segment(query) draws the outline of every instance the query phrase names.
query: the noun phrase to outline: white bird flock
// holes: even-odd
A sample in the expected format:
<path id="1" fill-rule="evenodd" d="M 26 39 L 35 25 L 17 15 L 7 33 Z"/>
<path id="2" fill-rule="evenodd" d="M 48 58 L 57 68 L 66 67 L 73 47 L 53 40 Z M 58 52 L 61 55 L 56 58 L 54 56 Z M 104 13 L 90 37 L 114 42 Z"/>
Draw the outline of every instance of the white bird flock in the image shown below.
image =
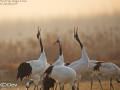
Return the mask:
<path id="1" fill-rule="evenodd" d="M 94 60 L 89 60 L 89 58 L 86 51 L 81 42 L 81 41 L 78 36 L 78 27 L 75 31 L 75 27 L 74 30 L 74 37 L 79 44 L 82 52 L 82 57 L 78 60 L 75 61 L 70 64 L 64 62 L 64 59 L 62 49 L 62 39 L 60 38 L 58 38 L 56 42 L 53 44 L 59 43 L 59 56 L 58 60 L 51 65 L 48 62 L 47 64 L 47 59 L 45 54 L 43 46 L 40 31 L 38 26 L 37 40 L 38 38 L 40 45 L 41 49 L 41 53 L 39 59 L 37 60 L 29 60 L 31 61 L 21 63 L 18 67 L 17 78 L 18 79 L 20 78 L 21 82 L 24 78 L 28 78 L 30 81 L 27 82 L 26 86 L 27 90 L 29 89 L 31 83 L 32 84 L 34 81 L 35 85 L 34 90 L 38 90 L 38 86 L 39 82 L 42 82 L 40 88 L 41 86 L 40 90 L 50 90 L 51 88 L 54 90 L 54 86 L 56 82 L 59 82 L 60 84 L 60 90 L 64 90 L 63 86 L 67 83 L 70 85 L 71 90 L 79 90 L 79 83 L 81 79 L 82 76 L 88 73 L 90 75 L 91 79 L 91 85 L 90 89 L 92 90 L 93 81 L 92 78 L 95 75 L 97 78 L 100 84 L 102 90 L 103 90 L 103 88 L 101 82 L 99 78 L 99 73 L 103 75 L 104 76 L 108 77 L 110 80 L 110 90 L 114 90 L 113 83 L 112 85 L 112 80 L 114 77 L 119 84 L 120 82 L 119 78 L 120 74 L 120 68 L 116 65 L 115 64 L 110 62 L 106 62 Z M 74 86 L 75 82 L 77 82 L 77 88 Z M 55 86 L 55 90 L 57 89 Z M 67 65 L 69 66 L 64 66 Z"/>

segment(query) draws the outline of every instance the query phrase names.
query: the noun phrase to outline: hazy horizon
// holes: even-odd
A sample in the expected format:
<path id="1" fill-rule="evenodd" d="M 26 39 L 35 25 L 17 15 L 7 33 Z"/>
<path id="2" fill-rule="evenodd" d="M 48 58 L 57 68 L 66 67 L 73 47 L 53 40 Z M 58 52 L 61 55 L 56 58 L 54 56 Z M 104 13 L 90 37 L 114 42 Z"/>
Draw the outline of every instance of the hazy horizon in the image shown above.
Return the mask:
<path id="1" fill-rule="evenodd" d="M 65 31 L 73 30 L 74 27 L 78 27 L 79 29 L 79 31 L 84 31 L 94 29 L 95 27 L 99 27 L 102 31 L 103 29 L 103 27 L 109 28 L 113 28 L 116 27 L 120 28 L 120 14 L 117 14 L 117 13 L 113 16 L 111 16 L 105 15 L 97 17 L 96 15 L 96 17 L 92 17 L 82 18 L 81 17 L 73 19 L 74 18 L 52 18 L 49 20 L 45 20 L 41 19 L 41 18 L 37 20 L 38 19 L 23 20 L 25 19 L 19 19 L 15 21 L 9 21 L 11 20 L 0 22 L 0 40 L 6 40 L 4 41 L 15 40 L 21 40 L 27 38 L 36 36 L 38 26 L 42 29 L 43 37 L 45 34 L 45 32 L 53 32 L 55 34 L 58 32 L 54 30 L 58 30 L 60 31 L 59 34 L 65 33 Z"/>
<path id="2" fill-rule="evenodd" d="M 41 53 L 40 43 L 36 36 L 38 28 L 38 25 L 41 30 L 41 36 L 46 57 L 48 63 L 52 64 L 58 59 L 59 55 L 59 44 L 53 45 L 57 38 L 62 38 L 62 50 L 64 58 L 64 63 L 68 62 L 70 63 L 80 59 L 82 56 L 82 52 L 79 43 L 75 40 L 74 35 L 74 27 L 78 27 L 78 35 L 90 60 L 95 60 L 108 62 L 112 62 L 120 67 L 120 0 L 0 0 L 0 64 L 0 82 L 7 82 L 16 83 L 19 85 L 24 85 L 24 90 L 26 81 L 22 82 L 16 80 L 16 70 L 21 62 L 26 62 L 32 60 L 38 60 Z M 106 86 L 104 88 L 107 90 L 109 84 L 105 80 L 105 85 L 103 81 L 102 83 Z M 11 3 L 17 3 L 14 5 L 4 5 L 2 4 L 7 3 L 7 1 Z M 88 76 L 84 76 L 82 80 L 90 80 Z M 11 1 L 28 1 L 26 2 L 13 2 Z M 94 83 L 95 87 L 94 90 L 98 86 Z M 117 89 L 118 85 L 114 88 Z M 83 86 L 87 84 L 86 82 Z"/>
<path id="3" fill-rule="evenodd" d="M 61 34 L 65 32 L 63 31 L 67 31 L 73 29 L 73 27 L 79 27 L 79 30 L 85 30 L 92 29 L 95 27 L 99 27 L 102 31 L 102 27 L 110 28 L 111 27 L 118 27 L 119 29 L 120 23 L 120 4 L 119 6 L 120 1 L 116 0 L 104 0 L 106 1 L 94 0 L 91 1 L 87 0 L 67 0 L 63 1 L 59 0 L 50 0 L 52 1 L 46 0 L 47 1 L 39 0 L 33 1 L 27 0 L 27 2 L 18 2 L 17 5 L 0 5 L 0 13 L 1 11 L 0 20 L 0 40 L 6 40 L 4 41 L 15 40 L 19 40 L 35 36 L 38 26 L 41 28 L 43 33 L 46 32 L 57 30 L 61 30 Z M 57 32 L 52 32 L 55 33 Z"/>

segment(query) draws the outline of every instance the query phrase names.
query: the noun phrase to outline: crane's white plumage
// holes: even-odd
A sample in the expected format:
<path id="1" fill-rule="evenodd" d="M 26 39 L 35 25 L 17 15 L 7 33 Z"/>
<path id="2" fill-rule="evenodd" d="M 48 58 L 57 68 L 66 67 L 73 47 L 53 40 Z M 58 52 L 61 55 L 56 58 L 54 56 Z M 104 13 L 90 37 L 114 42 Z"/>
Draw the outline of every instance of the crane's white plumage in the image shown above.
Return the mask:
<path id="1" fill-rule="evenodd" d="M 30 64 L 32 68 L 32 75 L 35 74 L 42 75 L 46 69 L 47 65 L 45 53 L 43 53 L 45 52 L 41 53 L 40 58 L 37 60 L 28 61 L 27 63 L 31 63 Z"/>
<path id="2" fill-rule="evenodd" d="M 62 86 L 67 83 L 70 85 L 71 89 L 71 90 L 75 90 L 74 83 L 74 82 L 76 78 L 76 73 L 72 68 L 65 66 L 57 65 L 59 66 L 51 66 L 44 72 L 48 75 L 50 75 L 50 77 L 51 77 L 62 84 L 60 85 Z"/>
<path id="3" fill-rule="evenodd" d="M 58 60 L 55 62 L 54 62 L 53 66 L 63 65 L 64 63 L 63 64 L 64 58 L 63 60 L 63 55 L 59 56 Z"/>
<path id="4" fill-rule="evenodd" d="M 78 75 L 82 75 L 86 73 L 88 69 L 88 64 L 89 66 L 88 62 L 89 64 L 89 59 L 84 49 L 83 47 L 82 52 L 82 58 L 70 64 L 69 67 L 73 68 L 76 72 Z M 86 55 L 84 55 L 85 53 Z"/>
<path id="5" fill-rule="evenodd" d="M 105 62 L 100 64 L 102 65 L 99 67 L 99 73 L 100 73 L 104 76 L 106 76 L 110 78 L 116 78 L 117 79 L 119 77 L 120 73 L 120 68 L 116 65 L 113 63 L 109 62 L 105 63 Z"/>
<path id="6" fill-rule="evenodd" d="M 89 65 L 89 58 L 88 58 L 87 54 L 81 42 L 80 41 L 76 30 L 76 34 L 74 30 L 74 36 L 75 38 L 78 42 L 79 43 L 82 50 L 82 56 L 81 59 L 78 60 L 70 64 L 69 67 L 73 68 L 76 71 L 77 75 L 82 75 L 85 74 L 87 72 L 88 66 Z M 75 30 L 75 29 L 74 29 Z"/>
<path id="7" fill-rule="evenodd" d="M 60 82 L 64 83 L 65 84 L 70 81 L 72 80 L 74 83 L 76 76 L 76 72 L 72 69 L 70 67 L 62 66 L 55 66 L 52 71 L 51 73 L 51 77 Z M 59 72 L 58 73 L 58 71 L 59 71 Z M 73 79 L 73 77 L 74 77 L 74 78 Z"/>
<path id="8" fill-rule="evenodd" d="M 114 63 L 108 62 L 103 62 L 94 60 L 90 60 L 89 63 L 89 65 L 88 72 L 91 77 L 91 90 L 92 88 L 92 83 L 93 85 L 92 77 L 93 75 L 97 76 L 97 80 L 98 79 L 101 86 L 101 89 L 103 90 L 100 79 L 98 77 L 98 73 L 100 73 L 104 76 L 108 77 L 110 80 L 110 89 L 113 88 L 114 90 L 112 83 L 112 78 L 115 78 L 118 83 L 120 83 L 119 79 L 118 78 L 120 74 L 120 68 L 116 65 Z"/>

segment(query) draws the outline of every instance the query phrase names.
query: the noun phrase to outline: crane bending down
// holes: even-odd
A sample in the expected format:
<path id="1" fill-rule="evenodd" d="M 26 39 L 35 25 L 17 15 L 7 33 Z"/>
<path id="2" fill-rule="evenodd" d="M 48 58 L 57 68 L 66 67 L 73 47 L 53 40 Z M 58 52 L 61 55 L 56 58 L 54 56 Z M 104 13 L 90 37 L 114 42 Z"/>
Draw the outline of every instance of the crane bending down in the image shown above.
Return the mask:
<path id="1" fill-rule="evenodd" d="M 80 40 L 77 33 L 78 28 L 77 28 L 76 32 L 74 27 L 74 29 L 74 38 L 76 39 L 80 46 L 82 51 L 82 55 L 81 59 L 80 59 L 76 61 L 75 61 L 69 65 L 68 66 L 75 70 L 77 75 L 80 76 L 78 75 L 82 75 L 86 73 L 88 69 L 89 63 L 89 59 L 87 54 L 83 46 L 83 45 Z M 79 90 L 79 85 L 78 83 L 77 89 Z"/>
<path id="2" fill-rule="evenodd" d="M 18 68 L 17 77 L 17 79 L 21 78 L 20 79 L 22 82 L 23 78 L 27 78 L 26 77 L 30 79 L 31 79 L 26 85 L 27 90 L 29 89 L 30 85 L 30 84 L 34 82 L 35 84 L 34 90 L 36 90 L 36 86 L 37 88 L 37 90 L 38 90 L 38 84 L 41 78 L 41 74 L 42 76 L 43 74 L 46 69 L 47 65 L 47 60 L 43 47 L 40 33 L 39 28 L 38 26 L 38 30 L 37 37 L 39 41 L 41 49 L 41 53 L 39 59 L 37 60 L 33 60 L 26 62 L 21 63 Z"/>
<path id="3" fill-rule="evenodd" d="M 61 84 L 60 88 L 61 86 L 60 90 L 63 90 L 63 88 L 62 88 L 64 84 L 68 83 L 70 86 L 71 90 L 76 90 L 76 88 L 74 86 L 74 82 L 76 78 L 76 73 L 72 68 L 65 66 L 57 65 L 59 66 L 50 66 L 47 70 L 46 68 L 45 74 L 46 76 L 45 77 L 49 76 L 57 81 L 59 81 L 61 83 L 60 86 Z M 44 88 L 46 88 L 46 85 L 44 85 Z M 46 89 L 44 90 L 48 90 L 50 89 Z"/>
<path id="4" fill-rule="evenodd" d="M 93 72 L 93 75 L 94 73 L 97 77 L 101 86 L 101 90 L 102 89 L 102 85 L 101 84 L 100 79 L 99 79 L 97 74 L 100 73 L 104 76 L 108 77 L 110 80 L 110 90 L 113 90 L 111 89 L 115 90 L 114 89 L 112 82 L 112 80 L 114 77 L 119 84 L 120 82 L 120 80 L 118 78 L 120 75 L 120 68 L 116 65 L 114 63 L 108 62 L 104 62 L 92 60 L 90 60 L 90 65 L 88 66 L 90 66 L 88 70 L 90 73 L 90 71 Z M 92 86 L 93 82 L 91 78 L 91 80 L 91 88 L 92 90 Z M 90 74 L 92 75 L 92 73 Z M 92 78 L 92 76 L 90 77 Z"/>

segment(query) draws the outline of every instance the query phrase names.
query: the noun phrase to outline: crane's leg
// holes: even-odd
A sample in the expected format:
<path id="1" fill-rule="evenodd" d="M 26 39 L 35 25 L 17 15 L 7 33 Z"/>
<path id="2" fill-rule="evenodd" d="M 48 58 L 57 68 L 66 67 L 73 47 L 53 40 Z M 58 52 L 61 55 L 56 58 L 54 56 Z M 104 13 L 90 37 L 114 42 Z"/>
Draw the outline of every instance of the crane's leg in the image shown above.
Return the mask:
<path id="1" fill-rule="evenodd" d="M 52 87 L 52 90 L 54 90 L 54 87 Z"/>
<path id="2" fill-rule="evenodd" d="M 43 86 L 42 87 L 41 85 L 40 90 L 43 90 Z"/>
<path id="3" fill-rule="evenodd" d="M 26 90 L 30 89 L 28 88 L 26 88 Z"/>
<path id="4" fill-rule="evenodd" d="M 89 90 L 92 90 L 93 80 L 91 76 L 91 89 Z"/>
<path id="5" fill-rule="evenodd" d="M 72 90 L 75 90 L 74 86 L 72 86 Z"/>
<path id="6" fill-rule="evenodd" d="M 55 89 L 56 90 L 57 90 L 57 87 L 58 83 L 54 83 L 56 84 Z"/>
<path id="7" fill-rule="evenodd" d="M 38 90 L 38 84 L 37 86 L 37 90 Z"/>
<path id="8" fill-rule="evenodd" d="M 60 90 L 64 90 L 64 84 L 63 83 L 59 83 L 60 87 Z"/>
<path id="9" fill-rule="evenodd" d="M 112 82 L 112 77 L 110 80 L 110 90 L 111 90 L 112 87 L 112 90 L 114 90 L 114 88 Z"/>
<path id="10" fill-rule="evenodd" d="M 62 86 L 61 85 L 60 90 L 62 90 Z"/>
<path id="11" fill-rule="evenodd" d="M 26 87 L 26 90 L 30 89 L 28 88 L 30 87 Z"/>
<path id="12" fill-rule="evenodd" d="M 60 90 L 61 90 L 61 84 L 62 83 L 58 82 Z"/>
<path id="13" fill-rule="evenodd" d="M 62 90 L 64 90 L 64 84 L 62 87 Z"/>
<path id="14" fill-rule="evenodd" d="M 38 85 L 35 85 L 34 90 L 36 90 L 36 86 Z"/>
<path id="15" fill-rule="evenodd" d="M 77 83 L 77 90 L 81 89 L 79 88 L 79 84 L 81 80 L 81 75 L 77 75 L 76 81 Z M 75 86 L 74 85 L 74 87 L 75 87 Z"/>
<path id="16" fill-rule="evenodd" d="M 73 90 L 77 90 L 77 89 L 73 84 L 72 89 Z"/>
<path id="17" fill-rule="evenodd" d="M 41 77 L 38 75 L 34 75 L 36 76 L 33 76 L 35 84 L 34 90 L 36 90 L 37 87 L 37 90 L 38 90 L 38 84 L 40 81 Z"/>
<path id="18" fill-rule="evenodd" d="M 43 90 L 43 86 L 42 87 L 41 85 L 40 90 Z"/>
<path id="19" fill-rule="evenodd" d="M 61 90 L 64 90 L 64 85 L 62 85 L 61 88 Z"/>
<path id="20" fill-rule="evenodd" d="M 77 90 L 79 90 L 79 81 L 77 84 Z"/>
<path id="21" fill-rule="evenodd" d="M 40 90 L 43 90 L 43 81 L 40 81 Z"/>
<path id="22" fill-rule="evenodd" d="M 110 90 L 111 90 L 111 78 L 110 80 Z"/>
<path id="23" fill-rule="evenodd" d="M 30 85 L 35 81 L 31 80 L 27 82 L 26 85 L 26 90 L 28 90 L 30 86 Z"/>
<path id="24" fill-rule="evenodd" d="M 98 80 L 102 90 L 103 90 L 101 82 L 99 78 L 97 77 L 99 76 L 96 76 Z"/>

